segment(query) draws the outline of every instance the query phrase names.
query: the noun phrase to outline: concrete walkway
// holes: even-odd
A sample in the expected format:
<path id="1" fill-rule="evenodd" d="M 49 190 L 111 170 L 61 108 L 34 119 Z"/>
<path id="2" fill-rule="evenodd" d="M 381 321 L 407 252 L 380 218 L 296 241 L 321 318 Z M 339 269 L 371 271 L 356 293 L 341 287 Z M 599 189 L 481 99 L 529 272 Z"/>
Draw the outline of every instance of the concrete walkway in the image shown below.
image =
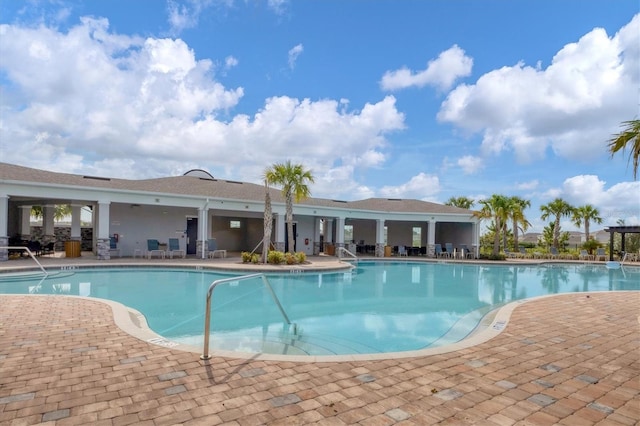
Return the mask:
<path id="1" fill-rule="evenodd" d="M 448 353 L 422 357 L 342 362 L 294 362 L 216 357 L 203 362 L 196 354 L 158 346 L 135 338 L 115 325 L 111 306 L 101 301 L 62 296 L 0 296 L 0 424 L 113 425 L 141 424 L 146 425 L 184 424 L 193 425 L 345 425 L 420 425 L 441 424 L 464 425 L 636 425 L 640 418 L 640 292 L 570 294 L 541 298 L 518 305 L 502 333 L 485 343 Z"/>

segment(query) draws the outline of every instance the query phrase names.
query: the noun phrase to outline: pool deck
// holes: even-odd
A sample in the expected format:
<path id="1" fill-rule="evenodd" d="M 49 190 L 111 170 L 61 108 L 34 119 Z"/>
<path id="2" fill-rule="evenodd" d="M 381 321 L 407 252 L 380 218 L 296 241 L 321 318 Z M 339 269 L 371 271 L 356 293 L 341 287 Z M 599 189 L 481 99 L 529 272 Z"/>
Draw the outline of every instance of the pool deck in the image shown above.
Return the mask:
<path id="1" fill-rule="evenodd" d="M 112 305 L 96 300 L 77 297 L 21 295 L 0 296 L 0 425 L 52 424 L 59 425 L 310 425 L 433 425 L 637 425 L 640 419 L 640 291 L 609 293 L 578 293 L 539 298 L 516 305 L 500 333 L 486 342 L 454 351 L 425 356 L 334 362 L 300 362 L 214 356 L 204 362 L 195 354 L 150 343 L 132 336 L 116 324 Z M 165 260 L 115 259 L 106 264 L 210 265 L 234 270 L 243 269 L 238 256 L 225 259 L 198 260 L 194 259 Z M 45 267 L 103 264 L 88 256 L 74 259 L 40 258 Z M 331 269 L 341 266 L 333 257 L 313 257 L 310 268 Z M 0 271 L 34 263 L 21 260 L 0 265 Z"/>

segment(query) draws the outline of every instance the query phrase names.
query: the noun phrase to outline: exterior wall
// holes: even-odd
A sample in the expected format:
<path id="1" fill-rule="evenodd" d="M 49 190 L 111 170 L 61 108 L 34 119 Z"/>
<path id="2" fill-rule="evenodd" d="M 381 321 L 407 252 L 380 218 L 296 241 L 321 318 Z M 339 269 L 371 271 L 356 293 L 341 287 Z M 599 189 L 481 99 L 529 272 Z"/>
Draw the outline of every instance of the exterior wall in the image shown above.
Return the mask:
<path id="1" fill-rule="evenodd" d="M 111 203 L 110 208 L 110 214 L 109 235 L 118 234 L 118 246 L 122 256 L 133 256 L 134 250 L 139 249 L 143 254 L 147 249 L 147 239 L 156 239 L 161 243 L 168 244 L 168 238 L 178 238 L 181 249 L 186 250 L 186 237 L 187 217 L 197 214 L 197 209 L 160 206 L 155 206 L 131 204 Z"/>
<path id="2" fill-rule="evenodd" d="M 297 223 L 296 252 L 304 252 L 308 256 L 313 255 L 315 228 L 315 218 L 308 216 L 294 216 L 294 219 Z M 309 244 L 304 244 L 306 239 Z"/>
<path id="3" fill-rule="evenodd" d="M 66 225 L 60 226 L 59 225 L 54 227 L 55 241 L 55 251 L 64 251 L 64 241 L 71 241 L 71 227 Z M 81 251 L 93 251 L 93 229 L 90 227 L 81 227 Z M 31 226 L 31 231 L 30 235 L 32 240 L 42 241 L 43 235 L 42 226 Z"/>
<path id="4" fill-rule="evenodd" d="M 356 242 L 363 241 L 367 244 L 372 245 L 376 243 L 376 220 L 366 220 L 350 219 L 347 224 L 353 226 L 353 238 Z"/>
<path id="5" fill-rule="evenodd" d="M 436 224 L 435 239 L 435 243 L 439 243 L 443 245 L 446 243 L 452 243 L 455 247 L 461 244 L 466 244 L 470 247 L 473 243 L 473 228 L 471 223 L 445 222 L 439 222 Z"/>

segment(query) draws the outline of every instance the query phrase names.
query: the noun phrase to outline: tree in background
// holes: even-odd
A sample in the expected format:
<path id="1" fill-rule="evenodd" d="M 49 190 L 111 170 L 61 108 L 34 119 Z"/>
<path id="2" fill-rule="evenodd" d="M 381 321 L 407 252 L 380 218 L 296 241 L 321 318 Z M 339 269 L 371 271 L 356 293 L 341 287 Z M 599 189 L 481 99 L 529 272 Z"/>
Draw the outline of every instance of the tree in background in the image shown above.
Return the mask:
<path id="1" fill-rule="evenodd" d="M 558 244 L 563 247 L 569 240 L 570 236 L 569 232 L 561 232 L 556 233 L 555 223 L 552 222 L 544 228 L 541 237 L 542 241 L 541 242 L 547 246 L 551 246 L 552 245 L 557 248 L 558 247 L 552 244 Z"/>
<path id="2" fill-rule="evenodd" d="M 634 119 L 635 120 L 626 121 L 621 124 L 626 127 L 624 127 L 623 131 L 613 136 L 609 141 L 608 148 L 612 156 L 619 151 L 625 152 L 628 144 L 630 151 L 629 158 L 629 162 L 633 161 L 633 174 L 634 180 L 637 179 L 637 172 L 640 159 L 640 120 Z"/>
<path id="3" fill-rule="evenodd" d="M 602 223 L 602 219 L 599 212 L 597 208 L 587 203 L 586 205 L 578 207 L 573 210 L 572 216 L 572 220 L 575 225 L 580 228 L 584 222 L 585 237 L 585 241 L 589 241 L 590 237 L 590 222 L 592 221 L 595 223 L 600 224 Z"/>
<path id="4" fill-rule="evenodd" d="M 268 254 L 270 247 L 273 223 L 272 207 L 271 203 L 270 190 L 268 182 L 266 178 L 266 170 L 264 183 L 265 187 L 265 198 L 264 221 L 263 248 L 262 255 L 262 263 L 267 263 L 268 259 Z"/>
<path id="5" fill-rule="evenodd" d="M 55 205 L 54 218 L 55 221 L 60 221 L 66 217 L 72 215 L 72 210 L 70 204 L 65 204 L 63 205 Z M 31 216 L 37 219 L 43 218 L 43 208 L 40 206 L 32 206 L 31 211 Z"/>
<path id="6" fill-rule="evenodd" d="M 524 214 L 524 210 L 529 207 L 530 207 L 531 203 L 529 200 L 525 200 L 517 196 L 513 196 L 508 199 L 508 209 L 509 217 L 512 222 L 512 228 L 514 248 L 515 252 L 519 251 L 518 232 L 520 228 L 524 234 L 530 226 L 530 222 L 526 218 Z"/>
<path id="7" fill-rule="evenodd" d="M 267 169 L 264 174 L 267 183 L 282 186 L 282 193 L 286 202 L 286 219 L 288 234 L 288 244 L 289 252 L 294 251 L 293 213 L 293 201 L 298 202 L 310 196 L 310 190 L 307 184 L 315 182 L 310 170 L 305 170 L 302 164 L 292 164 L 289 160 L 288 162 L 275 164 Z"/>
<path id="8" fill-rule="evenodd" d="M 465 209 L 471 209 L 471 207 L 475 204 L 474 200 L 465 196 L 461 196 L 459 197 L 452 197 L 444 203 L 445 205 L 457 207 Z"/>
<path id="9" fill-rule="evenodd" d="M 561 198 L 557 198 L 546 205 L 539 206 L 542 213 L 541 219 L 545 220 L 551 216 L 555 216 L 553 231 L 553 235 L 552 246 L 558 249 L 559 247 L 559 240 L 561 228 L 560 225 L 560 219 L 564 216 L 571 216 L 573 212 L 574 208 Z"/>
<path id="10" fill-rule="evenodd" d="M 474 213 L 475 216 L 483 219 L 492 219 L 495 231 L 492 254 L 496 258 L 500 251 L 500 233 L 505 229 L 504 226 L 509 217 L 508 212 L 508 198 L 502 195 L 493 194 L 490 198 L 479 201 L 482 206 L 480 211 Z"/>

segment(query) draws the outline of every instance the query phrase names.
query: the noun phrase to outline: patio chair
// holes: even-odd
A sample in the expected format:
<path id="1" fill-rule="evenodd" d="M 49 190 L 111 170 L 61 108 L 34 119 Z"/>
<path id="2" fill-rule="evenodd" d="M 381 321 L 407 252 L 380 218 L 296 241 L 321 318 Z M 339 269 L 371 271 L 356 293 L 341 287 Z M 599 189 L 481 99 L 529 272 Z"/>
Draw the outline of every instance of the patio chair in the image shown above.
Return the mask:
<path id="1" fill-rule="evenodd" d="M 165 251 L 160 249 L 158 240 L 154 239 L 148 239 L 147 242 L 147 258 L 150 259 L 153 255 L 157 255 L 163 259 L 165 258 Z"/>
<path id="2" fill-rule="evenodd" d="M 474 257 L 474 253 L 468 247 L 466 244 L 464 244 L 460 246 L 461 252 L 461 258 L 466 259 L 471 259 Z M 513 253 L 514 255 L 515 258 L 515 253 Z"/>
<path id="3" fill-rule="evenodd" d="M 593 260 L 594 258 L 593 256 L 589 254 L 587 250 L 583 249 L 582 251 L 581 249 L 579 256 L 579 260 Z"/>
<path id="4" fill-rule="evenodd" d="M 598 248 L 595 255 L 594 260 L 599 260 L 606 261 L 607 259 L 606 253 L 604 248 Z"/>
<path id="5" fill-rule="evenodd" d="M 217 254 L 221 256 L 219 257 L 225 258 L 227 253 L 226 250 L 224 250 L 218 249 L 217 242 L 215 238 L 213 238 L 208 240 L 208 257 L 211 258 L 215 258 Z"/>
<path id="6" fill-rule="evenodd" d="M 55 243 L 53 242 L 49 242 L 49 243 L 43 246 L 42 247 L 42 255 L 54 255 L 55 253 Z"/>
<path id="7" fill-rule="evenodd" d="M 557 248 L 552 246 L 550 249 L 550 258 L 553 259 L 557 259 L 561 256 L 560 255 Z"/>
<path id="8" fill-rule="evenodd" d="M 169 238 L 168 243 L 168 253 L 170 258 L 173 259 L 174 254 L 177 255 L 181 256 L 183 258 L 187 257 L 186 256 L 186 251 L 180 248 L 179 242 L 178 238 Z"/>
<path id="9" fill-rule="evenodd" d="M 401 258 L 401 256 L 407 256 L 408 258 L 408 255 L 406 247 L 402 245 L 398 246 L 398 254 Z"/>
<path id="10" fill-rule="evenodd" d="M 435 255 L 437 258 L 442 257 L 446 257 L 447 255 L 443 250 L 441 244 L 437 243 L 434 247 L 435 247 Z"/>
<path id="11" fill-rule="evenodd" d="M 445 243 L 446 256 L 449 257 L 453 257 L 454 255 L 453 243 Z"/>
<path id="12" fill-rule="evenodd" d="M 111 235 L 110 240 L 110 250 L 109 248 L 110 254 L 113 253 L 113 255 L 120 257 L 121 257 L 121 252 L 119 248 L 117 246 L 117 241 L 115 237 Z"/>

